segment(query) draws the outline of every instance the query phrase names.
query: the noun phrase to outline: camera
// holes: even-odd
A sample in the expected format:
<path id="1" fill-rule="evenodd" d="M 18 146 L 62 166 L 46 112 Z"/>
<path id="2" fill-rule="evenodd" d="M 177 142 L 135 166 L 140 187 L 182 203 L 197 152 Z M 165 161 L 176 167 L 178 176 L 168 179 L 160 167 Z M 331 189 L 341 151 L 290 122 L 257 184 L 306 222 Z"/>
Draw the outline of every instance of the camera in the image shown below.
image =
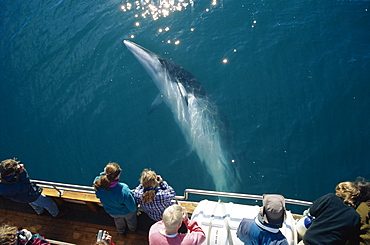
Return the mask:
<path id="1" fill-rule="evenodd" d="M 17 157 L 14 157 L 13 160 L 16 161 L 17 164 L 19 165 L 20 164 L 24 164 L 20 161 L 19 161 Z"/>
<path id="2" fill-rule="evenodd" d="M 97 234 L 97 239 L 96 241 L 98 242 L 104 240 L 106 240 L 106 236 L 108 233 L 107 231 L 99 230 L 99 232 Z"/>

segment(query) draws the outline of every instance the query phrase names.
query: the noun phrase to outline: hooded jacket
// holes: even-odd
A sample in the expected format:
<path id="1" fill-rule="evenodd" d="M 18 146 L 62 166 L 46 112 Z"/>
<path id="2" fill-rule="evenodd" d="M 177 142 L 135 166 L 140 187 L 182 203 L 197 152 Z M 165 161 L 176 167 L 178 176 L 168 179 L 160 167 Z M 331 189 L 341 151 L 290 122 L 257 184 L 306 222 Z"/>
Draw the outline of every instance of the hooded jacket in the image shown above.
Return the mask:
<path id="1" fill-rule="evenodd" d="M 26 170 L 22 171 L 16 179 L 14 175 L 4 177 L 4 178 L 0 179 L 0 195 L 1 195 L 14 201 L 22 203 L 30 203 L 35 201 L 41 195 L 42 189 L 34 183 L 31 183 L 28 174 Z"/>

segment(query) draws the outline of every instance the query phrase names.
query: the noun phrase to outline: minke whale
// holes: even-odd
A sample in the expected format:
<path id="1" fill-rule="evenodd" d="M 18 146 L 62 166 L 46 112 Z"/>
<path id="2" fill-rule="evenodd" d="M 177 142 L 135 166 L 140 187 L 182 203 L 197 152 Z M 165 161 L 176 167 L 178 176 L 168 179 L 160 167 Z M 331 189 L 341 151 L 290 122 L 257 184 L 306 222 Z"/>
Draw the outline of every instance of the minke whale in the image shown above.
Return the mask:
<path id="1" fill-rule="evenodd" d="M 203 86 L 198 82 L 194 76 L 179 65 L 148 50 L 128 40 L 123 40 L 126 46 L 146 70 L 153 80 L 160 92 L 152 104 L 151 112 L 164 101 L 173 113 L 174 117 L 191 149 L 195 151 L 213 179 L 217 191 L 236 191 L 239 184 L 239 179 L 237 174 L 233 165 L 233 160 L 230 156 L 225 143 L 225 138 L 227 131 L 224 124 L 220 118 L 219 111 L 216 105 L 211 102 Z"/>

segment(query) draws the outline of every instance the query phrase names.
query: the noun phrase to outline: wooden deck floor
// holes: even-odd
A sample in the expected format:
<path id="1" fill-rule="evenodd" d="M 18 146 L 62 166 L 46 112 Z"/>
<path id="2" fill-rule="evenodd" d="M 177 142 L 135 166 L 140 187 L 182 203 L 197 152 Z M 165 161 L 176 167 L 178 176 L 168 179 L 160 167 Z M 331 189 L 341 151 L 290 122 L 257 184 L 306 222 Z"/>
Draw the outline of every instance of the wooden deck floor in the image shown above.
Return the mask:
<path id="1" fill-rule="evenodd" d="M 119 237 L 117 232 L 116 232 L 113 219 L 100 207 L 96 213 L 88 209 L 86 205 L 71 203 L 64 203 L 63 206 L 70 209 L 69 213 L 64 217 L 56 219 L 46 212 L 43 216 L 38 216 L 28 204 L 22 204 L 0 197 L 0 220 L 1 224 L 6 223 L 25 228 L 29 230 L 33 233 L 38 233 L 48 239 L 69 243 L 81 245 L 90 245 L 95 243 L 96 239 L 96 235 L 99 230 L 106 230 L 113 236 L 112 241 L 117 245 L 145 245 L 149 243 L 147 237 L 150 226 L 154 223 L 145 213 L 141 213 L 138 217 L 138 230 L 135 234 L 128 233 L 125 238 Z"/>

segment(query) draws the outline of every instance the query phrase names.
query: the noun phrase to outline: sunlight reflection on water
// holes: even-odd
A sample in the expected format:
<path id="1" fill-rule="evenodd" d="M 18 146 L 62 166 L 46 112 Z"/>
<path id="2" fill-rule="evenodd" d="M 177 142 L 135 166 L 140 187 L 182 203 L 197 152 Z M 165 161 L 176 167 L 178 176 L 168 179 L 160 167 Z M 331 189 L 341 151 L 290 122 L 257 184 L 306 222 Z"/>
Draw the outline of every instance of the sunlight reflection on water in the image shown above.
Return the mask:
<path id="1" fill-rule="evenodd" d="M 177 11 L 181 11 L 189 6 L 192 7 L 195 3 L 191 0 L 161 0 L 157 1 L 149 0 L 143 0 L 139 1 L 128 1 L 121 6 L 121 10 L 125 12 L 134 10 L 142 12 L 134 16 L 137 17 L 141 16 L 143 18 L 151 17 L 153 20 L 157 20 L 161 17 L 166 17 L 170 15 L 170 13 Z"/>
<path id="2" fill-rule="evenodd" d="M 192 0 L 129 0 L 125 0 L 127 1 L 122 1 L 122 5 L 120 7 L 121 11 L 127 13 L 132 14 L 135 20 L 133 24 L 135 28 L 141 28 L 143 19 L 150 19 L 155 21 L 163 17 L 165 18 L 171 15 L 171 13 L 182 11 L 190 8 L 193 11 L 195 7 L 195 2 Z M 220 4 L 218 0 L 210 0 L 208 4 L 203 11 L 208 13 L 214 8 L 219 6 Z M 162 42 L 172 45 L 180 45 L 181 43 L 177 36 L 166 40 L 162 40 Z M 162 34 L 166 33 L 170 31 L 170 27 L 168 26 L 157 28 L 157 34 Z M 129 39 L 135 39 L 137 36 L 133 33 L 129 35 Z M 194 32 L 195 28 L 193 27 L 189 27 L 190 32 Z M 222 7 L 222 0 L 221 5 Z"/>

